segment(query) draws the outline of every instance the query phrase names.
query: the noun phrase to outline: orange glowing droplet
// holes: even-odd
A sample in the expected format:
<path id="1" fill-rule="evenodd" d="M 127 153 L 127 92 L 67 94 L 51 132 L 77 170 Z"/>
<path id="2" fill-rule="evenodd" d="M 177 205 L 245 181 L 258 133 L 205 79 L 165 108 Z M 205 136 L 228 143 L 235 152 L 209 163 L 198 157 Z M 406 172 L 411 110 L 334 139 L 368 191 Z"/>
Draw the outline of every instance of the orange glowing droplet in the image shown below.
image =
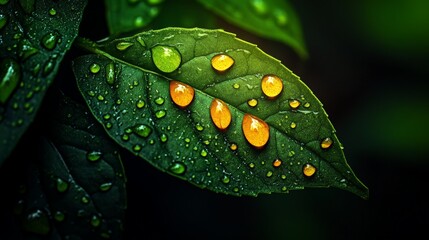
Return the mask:
<path id="1" fill-rule="evenodd" d="M 234 59 L 231 57 L 227 55 L 223 54 L 217 54 L 219 55 L 215 55 L 211 60 L 211 64 L 213 68 L 217 71 L 221 73 L 224 72 L 230 68 L 231 68 L 234 63 Z"/>
<path id="2" fill-rule="evenodd" d="M 316 169 L 313 165 L 309 164 L 305 164 L 303 168 L 303 173 L 306 177 L 310 177 L 312 176 L 316 173 Z"/>
<path id="3" fill-rule="evenodd" d="M 246 139 L 251 145 L 257 148 L 261 148 L 265 146 L 269 139 L 270 132 L 269 125 L 264 121 L 254 116 L 249 114 L 245 114 L 243 118 L 242 127 L 243 132 Z"/>
<path id="4" fill-rule="evenodd" d="M 214 98 L 212 102 L 210 107 L 210 111 L 211 119 L 218 129 L 223 130 L 224 130 L 230 125 L 231 121 L 231 113 L 226 103 L 219 99 Z"/>
<path id="5" fill-rule="evenodd" d="M 281 92 L 283 88 L 283 83 L 281 79 L 278 76 L 270 74 L 269 75 L 265 75 L 262 79 L 261 86 L 263 93 L 269 98 L 274 98 L 278 96 Z"/>
<path id="6" fill-rule="evenodd" d="M 300 105 L 301 104 L 300 101 L 293 99 L 295 100 L 289 100 L 289 106 L 293 109 L 297 109 Z"/>
<path id="7" fill-rule="evenodd" d="M 281 166 L 282 162 L 280 159 L 277 159 L 273 161 L 273 167 L 277 168 Z"/>
<path id="8" fill-rule="evenodd" d="M 247 101 L 247 102 L 250 107 L 255 107 L 258 103 L 259 102 L 255 99 L 251 99 Z"/>
<path id="9" fill-rule="evenodd" d="M 182 108 L 186 107 L 190 105 L 194 98 L 195 93 L 193 88 L 190 86 L 186 84 L 182 83 L 178 81 L 170 81 L 170 94 L 171 98 L 175 104 Z"/>
<path id="10" fill-rule="evenodd" d="M 238 148 L 237 144 L 233 143 L 230 145 L 230 149 L 233 151 L 236 151 Z"/>
<path id="11" fill-rule="evenodd" d="M 323 149 L 327 149 L 331 147 L 333 143 L 333 140 L 331 138 L 327 137 L 328 138 L 324 138 L 320 143 L 321 148 Z"/>

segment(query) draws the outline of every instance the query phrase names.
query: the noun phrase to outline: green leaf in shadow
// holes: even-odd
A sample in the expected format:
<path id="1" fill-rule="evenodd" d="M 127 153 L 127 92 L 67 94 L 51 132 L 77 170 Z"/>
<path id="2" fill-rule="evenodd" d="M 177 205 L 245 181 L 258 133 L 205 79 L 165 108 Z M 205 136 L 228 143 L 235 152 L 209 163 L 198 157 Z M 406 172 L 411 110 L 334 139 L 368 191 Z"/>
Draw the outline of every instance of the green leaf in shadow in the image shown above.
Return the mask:
<path id="1" fill-rule="evenodd" d="M 28 234 L 52 236 L 48 239 L 56 239 L 60 236 L 65 239 L 69 238 L 90 239 L 121 239 L 123 235 L 123 222 L 126 204 L 125 176 L 118 150 L 118 146 L 108 138 L 102 127 L 95 123 L 95 120 L 83 107 L 64 97 L 55 108 L 51 109 L 57 114 L 49 124 L 50 128 L 48 136 L 40 138 L 37 144 L 37 149 L 33 156 L 34 162 L 30 163 L 28 179 L 19 197 L 21 205 L 19 213 L 22 219 L 22 228 Z"/>
<path id="2" fill-rule="evenodd" d="M 111 34 L 121 33 L 126 32 L 145 27 L 156 17 L 157 17 L 162 7 L 161 3 L 165 0 L 148 0 L 150 1 L 142 0 L 105 0 L 106 10 L 106 15 L 108 27 Z"/>
<path id="3" fill-rule="evenodd" d="M 211 0 L 199 0 L 199 2 L 208 8 L 231 23 L 236 25 L 253 33 L 266 38 L 280 41 L 292 47 L 298 54 L 301 58 L 305 59 L 308 55 L 302 33 L 300 21 L 289 1 L 285 0 L 239 0 L 233 1 Z"/>
<path id="4" fill-rule="evenodd" d="M 145 32 L 126 38 L 112 39 L 92 45 L 80 40 L 79 44 L 97 53 L 78 58 L 73 65 L 79 88 L 92 113 L 116 142 L 148 161 L 158 168 L 199 186 L 218 192 L 236 195 L 256 195 L 260 193 L 283 192 L 311 187 L 334 187 L 350 191 L 364 198 L 368 198 L 368 189 L 358 180 L 346 161 L 341 145 L 322 105 L 307 86 L 285 66 L 253 45 L 237 38 L 232 34 L 219 30 L 167 28 L 162 30 Z M 220 106 L 216 99 L 221 101 Z"/>
<path id="5" fill-rule="evenodd" d="M 38 1 L 6 1 L 7 3 L 0 5 L 0 53 L 1 57 L 0 80 L 0 165 L 4 162 L 32 121 L 48 88 L 52 82 L 65 53 L 69 49 L 77 34 L 82 13 L 86 4 L 86 0 L 70 1 L 53 1 L 42 0 Z"/>

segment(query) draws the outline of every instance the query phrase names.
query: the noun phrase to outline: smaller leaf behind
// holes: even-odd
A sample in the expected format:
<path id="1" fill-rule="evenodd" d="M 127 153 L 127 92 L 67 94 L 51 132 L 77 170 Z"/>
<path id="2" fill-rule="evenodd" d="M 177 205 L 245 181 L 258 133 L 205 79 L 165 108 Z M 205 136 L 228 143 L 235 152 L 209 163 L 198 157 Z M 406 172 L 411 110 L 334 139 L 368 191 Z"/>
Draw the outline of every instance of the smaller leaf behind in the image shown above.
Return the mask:
<path id="1" fill-rule="evenodd" d="M 229 22 L 240 27 L 265 38 L 271 39 L 283 42 L 293 48 L 301 58 L 305 59 L 308 55 L 300 24 L 299 18 L 289 1 L 285 0 L 237 0 L 233 1 L 211 0 L 197 0 L 203 5 Z"/>

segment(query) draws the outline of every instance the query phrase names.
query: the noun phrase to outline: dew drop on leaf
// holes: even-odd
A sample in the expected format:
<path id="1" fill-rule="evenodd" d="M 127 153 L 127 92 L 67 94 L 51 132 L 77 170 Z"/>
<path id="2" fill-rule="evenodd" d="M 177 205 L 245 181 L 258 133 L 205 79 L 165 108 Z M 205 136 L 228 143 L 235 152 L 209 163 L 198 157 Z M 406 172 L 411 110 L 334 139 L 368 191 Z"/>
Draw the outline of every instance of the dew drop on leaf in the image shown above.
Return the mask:
<path id="1" fill-rule="evenodd" d="M 160 97 L 158 97 L 154 100 L 157 105 L 162 105 L 164 102 L 164 98 Z"/>
<path id="2" fill-rule="evenodd" d="M 145 106 L 145 102 L 144 101 L 140 99 L 140 101 L 139 99 L 136 103 L 136 107 L 140 109 L 144 107 Z"/>
<path id="3" fill-rule="evenodd" d="M 98 161 L 101 157 L 102 153 L 98 151 L 90 151 L 92 152 L 88 152 L 87 155 L 87 160 L 91 162 L 93 162 Z"/>
<path id="4" fill-rule="evenodd" d="M 34 47 L 33 46 L 30 41 L 26 39 L 22 39 L 19 43 L 18 46 L 19 52 L 19 56 L 22 61 L 24 61 L 30 57 L 31 56 L 37 53 L 39 50 Z"/>
<path id="5" fill-rule="evenodd" d="M 168 138 L 168 136 L 167 135 L 163 133 L 164 134 L 161 134 L 160 138 L 161 142 L 167 142 Z"/>
<path id="6" fill-rule="evenodd" d="M 226 103 L 219 99 L 214 98 L 210 106 L 210 115 L 213 122 L 218 129 L 223 130 L 227 129 L 231 122 L 232 116 L 231 118 L 231 113 Z"/>
<path id="7" fill-rule="evenodd" d="M 278 96 L 281 92 L 283 88 L 283 83 L 281 79 L 278 76 L 270 74 L 269 75 L 265 75 L 262 79 L 261 86 L 263 93 L 269 98 L 274 98 Z"/>
<path id="8" fill-rule="evenodd" d="M 293 99 L 294 100 L 289 100 L 289 106 L 293 109 L 297 109 L 300 105 L 301 104 L 299 100 Z"/>
<path id="9" fill-rule="evenodd" d="M 54 32 L 49 32 L 51 33 L 47 33 L 44 37 L 43 35 L 42 42 L 42 46 L 46 48 L 48 50 L 53 50 L 56 46 L 56 45 L 59 40 L 59 36 L 58 34 Z"/>
<path id="10" fill-rule="evenodd" d="M 234 143 L 233 142 L 230 146 L 230 148 L 232 151 L 236 151 L 238 149 L 238 145 Z"/>
<path id="11" fill-rule="evenodd" d="M 91 73 L 94 73 L 95 74 L 99 72 L 100 70 L 100 65 L 96 64 L 98 63 L 93 63 L 92 65 L 91 63 L 90 69 Z"/>
<path id="12" fill-rule="evenodd" d="M 54 214 L 54 219 L 59 222 L 60 222 L 64 221 L 65 217 L 65 214 L 64 213 L 60 211 L 56 211 Z"/>
<path id="13" fill-rule="evenodd" d="M 212 66 L 217 72 L 222 73 L 231 68 L 234 63 L 234 59 L 231 57 L 225 54 L 217 54 L 219 55 L 215 55 L 211 60 L 211 64 Z"/>
<path id="14" fill-rule="evenodd" d="M 139 136 L 142 137 L 146 138 L 147 137 L 151 134 L 152 130 L 150 127 L 144 124 L 140 124 L 133 127 L 133 132 Z"/>
<path id="15" fill-rule="evenodd" d="M 251 107 L 256 107 L 258 103 L 259 102 L 255 99 L 251 99 L 247 101 L 247 104 Z"/>
<path id="16" fill-rule="evenodd" d="M 2 60 L 1 59 L 0 66 L 0 103 L 5 103 L 13 93 L 21 79 L 21 72 L 20 65 L 14 60 L 10 58 L 6 58 Z"/>
<path id="17" fill-rule="evenodd" d="M 228 184 L 230 182 L 230 178 L 227 176 L 223 176 L 222 181 L 223 183 Z"/>
<path id="18" fill-rule="evenodd" d="M 100 190 L 105 192 L 106 191 L 110 190 L 112 186 L 112 183 L 111 182 L 108 182 L 101 184 L 99 187 Z"/>
<path id="19" fill-rule="evenodd" d="M 174 103 L 178 106 L 183 108 L 188 106 L 189 105 L 190 105 L 194 98 L 195 93 L 194 89 L 190 86 L 181 82 L 177 81 L 170 81 L 170 87 L 169 89 L 171 98 Z"/>
<path id="20" fill-rule="evenodd" d="M 93 215 L 90 221 L 90 222 L 93 227 L 97 227 L 100 226 L 101 222 L 100 218 L 98 216 L 94 215 Z"/>
<path id="21" fill-rule="evenodd" d="M 166 111 L 164 110 L 160 110 L 156 112 L 155 111 L 155 116 L 159 119 L 165 117 L 166 115 Z"/>
<path id="22" fill-rule="evenodd" d="M 62 193 L 68 190 L 69 187 L 69 183 L 60 178 L 57 178 L 56 183 L 56 187 L 57 191 Z"/>
<path id="23" fill-rule="evenodd" d="M 281 166 L 282 162 L 280 159 L 277 159 L 273 161 L 273 167 L 277 168 Z"/>
<path id="24" fill-rule="evenodd" d="M 303 170 L 303 174 L 307 177 L 310 177 L 314 175 L 316 173 L 316 169 L 313 165 L 309 164 L 305 164 L 303 167 L 302 172 Z"/>
<path id="25" fill-rule="evenodd" d="M 281 26 L 285 26 L 288 22 L 288 17 L 286 12 L 280 9 L 276 9 L 274 12 L 274 16 L 276 20 L 276 23 Z"/>
<path id="26" fill-rule="evenodd" d="M 257 14 L 263 15 L 267 13 L 268 9 L 267 4 L 266 5 L 265 0 L 251 0 L 250 2 L 253 9 Z"/>
<path id="27" fill-rule="evenodd" d="M 132 46 L 135 43 L 129 42 L 120 42 L 116 44 L 116 48 L 121 51 L 125 50 Z"/>
<path id="28" fill-rule="evenodd" d="M 151 49 L 152 57 L 154 63 L 157 68 L 161 71 L 166 73 L 170 73 L 174 71 L 180 66 L 181 62 L 181 55 L 177 49 L 173 47 L 165 46 L 157 45 L 159 46 L 156 46 Z"/>
<path id="29" fill-rule="evenodd" d="M 294 129 L 298 126 L 297 125 L 295 122 L 292 122 L 290 125 L 291 128 Z"/>
<path id="30" fill-rule="evenodd" d="M 248 142 L 253 146 L 257 148 L 261 148 L 265 146 L 269 139 L 270 133 L 269 125 L 264 121 L 255 116 L 254 116 L 250 114 L 245 114 L 243 118 L 242 125 L 242 130 L 245 137 Z"/>
<path id="31" fill-rule="evenodd" d="M 186 170 L 186 166 L 182 163 L 178 162 L 174 163 L 173 164 L 169 169 L 172 173 L 179 175 L 184 174 Z"/>
<path id="32" fill-rule="evenodd" d="M 106 80 L 109 85 L 113 85 L 116 79 L 115 66 L 116 65 L 112 62 L 110 62 L 110 63 L 106 65 L 106 70 L 105 68 L 106 74 Z"/>
<path id="33" fill-rule="evenodd" d="M 54 16 L 58 13 L 57 12 L 54 8 L 51 8 L 49 11 L 49 15 Z"/>
<path id="34" fill-rule="evenodd" d="M 43 211 L 39 209 L 37 209 L 33 211 L 27 214 L 27 215 L 23 220 L 23 227 L 25 231 L 42 235 L 44 235 L 48 234 L 50 230 L 50 226 L 49 221 L 47 214 Z"/>
<path id="35" fill-rule="evenodd" d="M 327 149 L 331 147 L 333 143 L 333 140 L 330 138 L 329 137 L 322 139 L 322 141 L 320 143 L 321 148 L 323 149 Z"/>

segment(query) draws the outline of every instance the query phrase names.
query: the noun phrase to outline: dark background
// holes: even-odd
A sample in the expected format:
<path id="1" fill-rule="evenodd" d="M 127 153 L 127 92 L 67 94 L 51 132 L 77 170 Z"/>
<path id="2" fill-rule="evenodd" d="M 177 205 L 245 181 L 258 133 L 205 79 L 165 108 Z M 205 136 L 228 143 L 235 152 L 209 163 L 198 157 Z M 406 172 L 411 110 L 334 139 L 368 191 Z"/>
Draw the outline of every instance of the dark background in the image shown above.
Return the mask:
<path id="1" fill-rule="evenodd" d="M 302 79 L 322 102 L 342 144 L 348 163 L 361 181 L 369 187 L 370 197 L 366 201 L 349 192 L 337 189 L 307 189 L 283 194 L 261 195 L 257 197 L 236 197 L 215 193 L 195 186 L 159 171 L 143 160 L 126 153 L 122 158 L 127 176 L 128 208 L 124 226 L 127 239 L 321 239 L 383 239 L 412 238 L 418 235 L 425 236 L 429 223 L 429 194 L 427 189 L 429 161 L 428 157 L 429 151 L 429 97 L 428 93 L 429 67 L 429 0 L 410 0 L 312 1 L 292 0 L 291 2 L 300 18 L 309 55 L 308 60 L 303 60 L 289 47 L 281 43 L 256 36 L 219 18 L 215 18 L 219 28 L 236 33 L 237 37 L 256 44 L 263 50 L 278 59 Z M 84 16 L 80 35 L 95 40 L 108 36 L 103 10 L 97 1 L 90 1 Z M 65 60 L 76 57 L 69 55 Z M 9 185 L 4 182 L 1 187 Z"/>

